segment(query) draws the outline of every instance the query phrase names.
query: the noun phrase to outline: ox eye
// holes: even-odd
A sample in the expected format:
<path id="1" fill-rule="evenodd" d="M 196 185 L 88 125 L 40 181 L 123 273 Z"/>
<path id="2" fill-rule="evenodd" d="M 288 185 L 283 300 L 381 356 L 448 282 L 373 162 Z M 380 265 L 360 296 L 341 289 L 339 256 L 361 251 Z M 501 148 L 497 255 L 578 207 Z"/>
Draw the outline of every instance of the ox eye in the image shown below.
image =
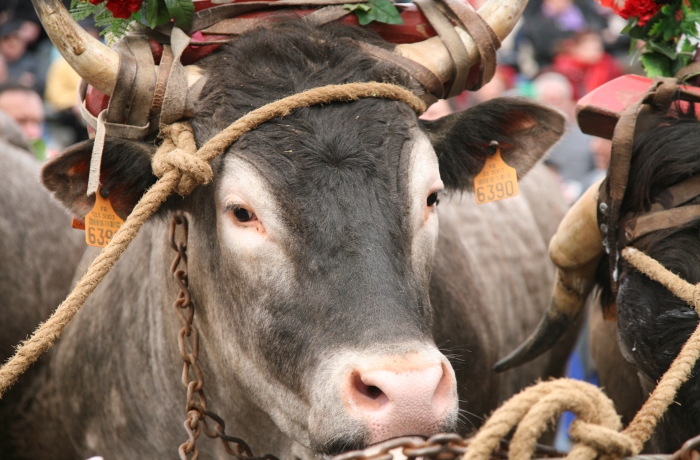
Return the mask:
<path id="1" fill-rule="evenodd" d="M 256 219 L 256 215 L 247 209 L 237 206 L 232 207 L 232 212 L 236 220 L 242 223 L 250 222 Z"/>
<path id="2" fill-rule="evenodd" d="M 432 207 L 438 205 L 440 200 L 439 199 L 439 193 L 440 192 L 436 191 L 430 194 L 427 198 L 427 205 L 428 207 Z"/>

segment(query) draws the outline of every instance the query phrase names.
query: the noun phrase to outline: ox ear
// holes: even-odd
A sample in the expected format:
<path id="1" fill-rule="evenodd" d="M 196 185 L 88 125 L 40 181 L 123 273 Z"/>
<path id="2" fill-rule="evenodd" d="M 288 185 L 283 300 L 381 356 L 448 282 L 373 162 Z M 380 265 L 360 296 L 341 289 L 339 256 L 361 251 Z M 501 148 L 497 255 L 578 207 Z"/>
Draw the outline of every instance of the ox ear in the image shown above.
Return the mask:
<path id="1" fill-rule="evenodd" d="M 100 179 L 101 189 L 109 192 L 109 199 L 115 211 L 122 219 L 126 219 L 138 201 L 148 188 L 156 182 L 157 177 L 153 175 L 151 168 L 151 158 L 155 151 L 156 147 L 144 143 L 112 138 L 106 140 L 103 152 Z M 73 145 L 45 164 L 42 170 L 41 179 L 44 185 L 78 218 L 82 220 L 86 214 L 92 210 L 95 202 L 95 196 L 86 196 L 92 150 L 94 141 L 90 140 Z"/>
<path id="2" fill-rule="evenodd" d="M 519 178 L 523 177 L 534 165 L 560 138 L 565 133 L 566 117 L 558 111 L 521 98 L 506 97 L 494 99 L 480 104 L 465 111 L 449 115 L 433 121 L 422 121 L 421 123 L 433 146 L 438 157 L 441 177 L 447 188 L 454 190 L 473 190 L 473 178 L 480 172 L 487 156 L 486 150 L 492 140 L 498 141 L 501 147 L 501 153 L 505 162 L 516 169 Z"/>

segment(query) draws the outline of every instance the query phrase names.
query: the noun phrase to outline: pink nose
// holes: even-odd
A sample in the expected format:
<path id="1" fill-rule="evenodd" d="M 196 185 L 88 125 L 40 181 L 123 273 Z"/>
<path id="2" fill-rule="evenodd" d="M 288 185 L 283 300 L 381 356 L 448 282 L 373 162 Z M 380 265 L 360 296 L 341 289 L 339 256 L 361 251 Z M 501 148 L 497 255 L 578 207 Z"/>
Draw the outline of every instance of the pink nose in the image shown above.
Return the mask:
<path id="1" fill-rule="evenodd" d="M 433 363 L 402 370 L 396 366 L 396 360 L 387 360 L 387 366 L 363 371 L 357 370 L 350 375 L 350 384 L 347 388 L 346 400 L 351 409 L 364 420 L 371 432 L 369 443 L 372 444 L 396 437 L 411 435 L 429 436 L 436 433 L 456 415 L 457 402 L 455 381 L 452 373 L 441 363 Z"/>

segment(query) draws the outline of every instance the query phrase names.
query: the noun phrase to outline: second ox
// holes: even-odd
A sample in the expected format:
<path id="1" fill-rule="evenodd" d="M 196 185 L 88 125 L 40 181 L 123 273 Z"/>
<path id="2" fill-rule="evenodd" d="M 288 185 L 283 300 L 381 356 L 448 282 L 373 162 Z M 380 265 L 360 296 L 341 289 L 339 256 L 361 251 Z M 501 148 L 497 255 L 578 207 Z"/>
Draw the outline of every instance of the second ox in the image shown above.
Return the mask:
<path id="1" fill-rule="evenodd" d="M 656 281 L 652 280 L 619 255 L 624 248 L 635 248 L 656 260 L 665 268 L 691 284 L 700 282 L 698 259 L 700 255 L 700 163 L 697 150 L 700 140 L 700 125 L 694 105 L 682 101 L 687 95 L 677 85 L 666 81 L 668 93 L 675 95 L 663 104 L 649 105 L 638 115 L 629 157 L 629 172 L 624 192 L 614 224 L 609 223 L 612 206 L 605 199 L 606 183 L 593 185 L 567 215 L 551 247 L 554 261 L 562 266 L 548 312 L 533 335 L 515 352 L 498 365 L 499 370 L 509 368 L 533 358 L 553 344 L 583 309 L 589 292 L 596 287 L 597 294 L 589 315 L 591 352 L 599 371 L 601 384 L 625 422 L 629 423 L 662 377 L 698 325 L 698 315 L 693 308 Z M 697 363 L 689 380 L 682 385 L 645 448 L 649 452 L 672 452 L 680 448 L 685 441 L 700 434 L 700 382 Z M 605 181 L 619 173 L 612 166 Z M 617 239 L 611 244 L 610 236 L 614 231 Z M 617 262 L 611 261 L 610 254 L 617 254 Z M 609 321 L 604 322 L 604 310 Z"/>
<path id="2" fill-rule="evenodd" d="M 556 111 L 520 99 L 498 99 L 435 121 L 420 121 L 405 103 L 374 98 L 300 109 L 244 135 L 213 163 L 215 179 L 186 198 L 171 197 L 140 234 L 88 301 L 45 361 L 33 385 L 15 389 L 18 404 L 8 435 L 0 438 L 20 458 L 70 458 L 102 455 L 107 458 L 170 457 L 186 436 L 182 426 L 185 393 L 180 378 L 182 363 L 176 342 L 180 325 L 171 307 L 178 290 L 168 271 L 174 254 L 166 238 L 171 214 L 183 211 L 189 220 L 189 288 L 197 309 L 195 319 L 200 335 L 200 365 L 204 374 L 208 405 L 227 421 L 227 432 L 245 439 L 257 453 L 268 452 L 284 458 L 309 458 L 340 453 L 404 435 L 428 436 L 441 431 L 473 429 L 501 401 L 538 378 L 561 373 L 565 346 L 528 367 L 499 376 L 491 370 L 498 356 L 524 339 L 543 311 L 553 273 L 545 248 L 565 207 L 548 172 L 536 163 L 564 132 L 564 117 Z M 198 64 L 198 73 L 208 78 L 190 119 L 199 146 L 253 108 L 312 87 L 349 82 L 389 82 L 419 91 L 408 73 L 365 52 L 359 41 L 390 50 L 391 46 L 363 29 L 333 25 L 313 27 L 298 20 L 249 32 Z M 137 200 L 156 179 L 150 171 L 154 145 L 108 138 L 103 152 L 101 182 L 118 214 L 126 218 Z M 73 146 L 44 167 L 43 182 L 74 215 L 83 218 L 95 200 L 85 195 L 92 142 Z M 470 193 L 494 140 L 500 144 L 503 157 L 524 178 L 519 197 L 477 208 Z M 49 33 L 64 30 L 67 12 L 55 3 L 52 12 L 38 8 Z M 510 30 L 518 14 L 485 16 L 487 23 Z M 112 51 L 92 42 L 83 57 L 113 56 Z M 211 457 L 219 446 L 200 437 L 199 449 Z M 81 65 L 68 44 L 60 49 Z M 107 70 L 82 72 L 104 79 Z"/>

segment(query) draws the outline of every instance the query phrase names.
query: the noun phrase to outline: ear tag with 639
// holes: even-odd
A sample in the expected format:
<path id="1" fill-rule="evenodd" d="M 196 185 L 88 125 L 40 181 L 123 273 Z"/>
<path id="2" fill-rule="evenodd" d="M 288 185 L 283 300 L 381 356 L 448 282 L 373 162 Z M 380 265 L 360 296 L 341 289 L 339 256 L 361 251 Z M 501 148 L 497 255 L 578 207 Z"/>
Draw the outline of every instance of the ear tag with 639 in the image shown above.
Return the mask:
<path id="1" fill-rule="evenodd" d="M 474 188 L 477 205 L 501 200 L 517 196 L 519 192 L 516 170 L 504 162 L 501 155 L 500 147 L 496 141 L 492 141 L 488 149 L 490 155 L 486 159 L 482 170 L 474 179 Z"/>
<path id="2" fill-rule="evenodd" d="M 105 247 L 114 234 L 124 222 L 117 214 L 114 210 L 109 199 L 103 197 L 99 188 L 98 188 L 95 194 L 95 204 L 92 210 L 85 217 L 85 227 L 86 243 L 91 246 L 100 247 Z"/>

